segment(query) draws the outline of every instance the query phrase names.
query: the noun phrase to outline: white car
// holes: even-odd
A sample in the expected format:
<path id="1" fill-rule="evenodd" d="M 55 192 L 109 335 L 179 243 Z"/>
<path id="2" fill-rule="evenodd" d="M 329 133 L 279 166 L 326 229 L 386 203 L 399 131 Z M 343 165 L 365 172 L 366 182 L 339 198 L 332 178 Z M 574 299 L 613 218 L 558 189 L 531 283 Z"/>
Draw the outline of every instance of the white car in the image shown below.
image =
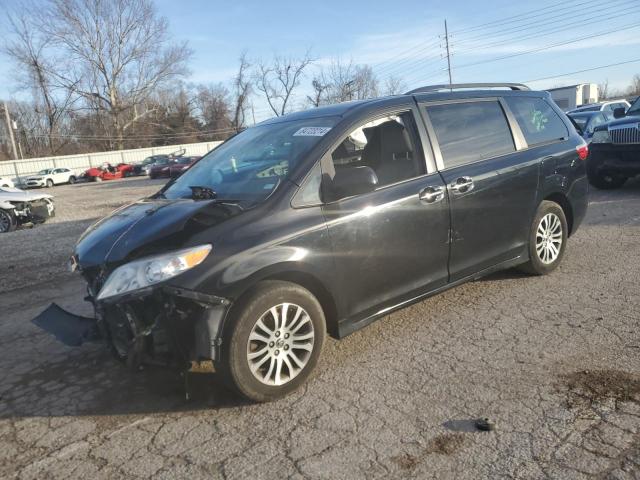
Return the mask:
<path id="1" fill-rule="evenodd" d="M 14 188 L 15 186 L 13 182 L 10 178 L 6 177 L 0 177 L 0 187 L 5 187 Z"/>
<path id="2" fill-rule="evenodd" d="M 576 108 L 565 113 L 573 113 L 595 111 L 609 112 L 611 115 L 616 108 L 623 108 L 626 110 L 630 107 L 630 103 L 623 99 L 624 100 L 608 101 L 591 104 L 584 105 Z"/>
<path id="3" fill-rule="evenodd" d="M 55 207 L 52 196 L 47 194 L 35 193 L 27 192 L 16 188 L 4 187 L 0 187 L 0 233 L 4 233 L 12 231 L 18 226 L 26 224 L 38 224 L 43 223 L 48 219 L 55 216 Z"/>
<path id="4" fill-rule="evenodd" d="M 49 169 L 41 170 L 37 175 L 29 176 L 23 181 L 23 185 L 29 188 L 38 187 L 53 187 L 54 185 L 67 183 L 72 184 L 76 182 L 77 178 L 74 172 L 67 168 L 56 168 L 54 169 Z"/>

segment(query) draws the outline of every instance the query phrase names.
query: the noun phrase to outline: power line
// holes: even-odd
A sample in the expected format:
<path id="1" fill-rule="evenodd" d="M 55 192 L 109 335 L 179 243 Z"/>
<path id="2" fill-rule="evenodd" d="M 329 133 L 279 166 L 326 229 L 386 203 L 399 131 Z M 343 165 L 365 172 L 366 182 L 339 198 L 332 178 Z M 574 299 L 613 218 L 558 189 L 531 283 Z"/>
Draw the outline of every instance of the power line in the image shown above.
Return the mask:
<path id="1" fill-rule="evenodd" d="M 459 65 L 455 68 L 466 68 L 472 66 L 480 65 L 506 59 L 546 50 L 575 43 L 581 41 L 602 36 L 609 35 L 609 34 L 638 27 L 640 23 L 634 23 L 596 34 L 594 34 L 577 38 L 567 41 L 547 45 L 537 48 L 498 57 L 486 60 Z"/>
<path id="2" fill-rule="evenodd" d="M 550 5 L 546 7 L 538 8 L 512 16 L 481 24 L 460 30 L 452 32 L 452 35 L 459 35 L 466 32 L 476 31 L 493 24 L 494 26 L 509 23 L 516 23 L 520 21 L 547 15 L 551 13 L 555 13 L 566 10 L 595 3 L 602 3 L 601 0 L 589 0 L 578 3 L 566 2 L 561 8 L 556 4 Z M 521 20 L 513 20 L 517 18 L 521 18 Z M 522 17 L 526 17 L 523 20 Z"/>
<path id="3" fill-rule="evenodd" d="M 561 74 L 557 75 L 539 78 L 530 80 L 526 80 L 525 83 L 530 83 L 573 75 L 586 72 L 598 70 L 611 67 L 640 62 L 640 58 L 635 59 L 614 63 L 576 71 Z"/>
<path id="4" fill-rule="evenodd" d="M 564 26 L 559 27 L 555 26 L 548 29 L 537 29 L 535 34 L 531 34 L 529 33 L 523 36 L 518 37 L 506 38 L 482 44 L 476 44 L 471 48 L 464 48 L 455 52 L 459 53 L 472 52 L 481 49 L 485 49 L 519 41 L 531 39 L 546 36 L 550 34 L 559 33 L 575 30 L 573 26 L 568 27 Z M 640 12 L 640 9 L 633 7 L 632 8 L 616 14 L 607 17 L 597 16 L 588 18 L 581 21 L 581 25 L 584 26 L 615 19 L 622 17 L 627 17 L 631 13 Z M 454 42 L 454 48 L 456 45 Z"/>

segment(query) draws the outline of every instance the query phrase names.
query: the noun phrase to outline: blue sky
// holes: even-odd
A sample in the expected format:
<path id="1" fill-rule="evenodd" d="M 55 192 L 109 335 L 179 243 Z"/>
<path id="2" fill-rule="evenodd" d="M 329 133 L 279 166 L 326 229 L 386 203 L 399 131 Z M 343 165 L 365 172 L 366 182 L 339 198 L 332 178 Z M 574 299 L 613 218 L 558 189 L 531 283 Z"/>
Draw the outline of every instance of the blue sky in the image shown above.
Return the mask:
<path id="1" fill-rule="evenodd" d="M 155 0 L 159 13 L 168 18 L 174 38 L 188 41 L 194 52 L 189 82 L 228 82 L 236 70 L 238 56 L 245 49 L 251 59 L 267 58 L 274 54 L 303 55 L 309 48 L 318 65 L 327 64 L 334 58 L 372 65 L 380 80 L 391 74 L 403 79 L 407 87 L 447 81 L 440 36 L 444 33 L 444 18 L 448 20 L 452 47 L 453 78 L 455 82 L 490 81 L 526 81 L 624 61 L 640 57 L 640 0 L 579 0 L 530 2 L 506 0 L 493 0 L 489 3 L 468 0 L 381 2 L 357 0 L 344 1 L 327 0 L 314 2 L 286 1 L 255 1 Z M 633 75 L 640 72 L 640 62 L 631 64 L 530 83 L 533 87 L 540 88 L 584 82 L 601 82 L 608 79 L 612 88 L 625 88 Z M 0 59 L 0 98 L 16 94 L 6 59 Z M 617 32 L 551 48 L 546 46 L 588 35 L 597 35 L 611 30 Z M 313 73 L 313 66 L 303 81 L 304 85 L 294 101 L 301 105 Z M 258 118 L 264 118 L 268 112 L 265 103 L 256 97 L 255 106 Z M 489 60 L 536 49 L 544 50 L 497 61 Z M 528 12 L 528 17 L 508 18 Z M 487 22 L 501 22 L 480 27 Z"/>

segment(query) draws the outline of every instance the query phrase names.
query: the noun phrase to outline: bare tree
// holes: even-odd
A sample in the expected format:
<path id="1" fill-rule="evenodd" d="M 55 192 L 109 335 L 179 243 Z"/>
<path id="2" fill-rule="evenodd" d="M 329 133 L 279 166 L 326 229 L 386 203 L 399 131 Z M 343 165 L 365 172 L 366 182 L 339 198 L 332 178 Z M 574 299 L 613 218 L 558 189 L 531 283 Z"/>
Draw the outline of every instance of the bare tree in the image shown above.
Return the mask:
<path id="1" fill-rule="evenodd" d="M 405 82 L 401 78 L 391 75 L 386 78 L 383 90 L 383 95 L 396 95 L 404 93 L 407 90 Z"/>
<path id="2" fill-rule="evenodd" d="M 329 87 L 325 80 L 323 75 L 319 78 L 317 77 L 312 80 L 312 87 L 314 91 L 313 95 L 308 95 L 307 98 L 308 102 L 314 107 L 318 107 L 322 104 L 326 91 Z"/>
<path id="3" fill-rule="evenodd" d="M 8 20 L 11 37 L 3 46 L 3 51 L 15 65 L 20 89 L 31 91 L 33 98 L 33 104 L 28 116 L 26 105 L 21 105 L 21 109 L 25 123 L 25 127 L 33 137 L 39 139 L 36 143 L 40 146 L 42 137 L 46 138 L 46 149 L 37 148 L 33 145 L 33 152 L 54 155 L 65 145 L 66 141 L 61 135 L 61 127 L 72 105 L 77 98 L 74 94 L 72 89 L 61 89 L 53 80 L 51 73 L 56 62 L 50 50 L 51 44 L 51 39 L 34 25 L 32 17 L 23 10 L 15 14 L 8 14 Z"/>
<path id="4" fill-rule="evenodd" d="M 212 138 L 217 139 L 221 139 L 226 138 L 232 129 L 231 108 L 229 100 L 229 91 L 220 83 L 215 85 L 198 85 L 194 101 L 199 115 L 203 123 L 205 130 L 211 133 Z"/>
<path id="5" fill-rule="evenodd" d="M 319 75 L 314 78 L 318 83 L 314 85 L 315 95 L 311 100 L 314 105 L 338 103 L 346 101 L 370 98 L 378 96 L 379 92 L 378 81 L 370 66 L 366 65 L 355 65 L 352 60 L 348 63 L 343 63 L 340 59 L 336 59 L 327 67 L 322 69 Z M 317 91 L 320 86 L 322 91 Z"/>
<path id="6" fill-rule="evenodd" d="M 293 91 L 299 86 L 301 78 L 305 69 L 312 61 L 308 51 L 302 58 L 283 57 L 278 55 L 274 56 L 271 64 L 267 64 L 260 62 L 254 75 L 256 88 L 263 93 L 270 108 L 277 117 L 286 113 Z"/>
<path id="7" fill-rule="evenodd" d="M 609 82 L 607 78 L 605 81 L 599 84 L 598 85 L 598 95 L 601 100 L 605 100 L 610 97 L 609 96 Z"/>
<path id="8" fill-rule="evenodd" d="M 628 94 L 631 95 L 640 95 L 640 74 L 637 74 L 633 77 L 631 85 L 628 90 Z"/>
<path id="9" fill-rule="evenodd" d="M 48 7 L 44 9 L 40 21 L 40 27 L 52 40 L 54 47 L 63 53 L 68 62 L 55 66 L 55 75 L 60 83 L 86 100 L 88 104 L 108 114 L 118 148 L 124 148 L 125 131 L 153 111 L 145 107 L 146 102 L 159 87 L 186 73 L 186 63 L 192 53 L 185 44 L 173 44 L 168 41 L 169 35 L 167 19 L 158 16 L 151 0 L 48 0 Z"/>
<path id="10" fill-rule="evenodd" d="M 251 82 L 249 78 L 249 72 L 250 64 L 247 58 L 247 52 L 243 51 L 239 59 L 239 63 L 238 72 L 233 80 L 234 106 L 234 113 L 232 123 L 233 128 L 237 131 L 244 128 L 246 122 L 245 113 L 251 91 Z"/>

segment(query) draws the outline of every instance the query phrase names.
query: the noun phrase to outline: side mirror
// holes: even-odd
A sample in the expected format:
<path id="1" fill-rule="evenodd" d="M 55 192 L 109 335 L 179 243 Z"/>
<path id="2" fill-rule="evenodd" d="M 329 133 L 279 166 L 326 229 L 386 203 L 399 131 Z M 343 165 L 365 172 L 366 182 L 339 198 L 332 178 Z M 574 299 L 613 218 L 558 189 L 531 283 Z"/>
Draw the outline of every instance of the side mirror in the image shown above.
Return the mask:
<path id="1" fill-rule="evenodd" d="M 624 117 L 626 113 L 626 109 L 624 107 L 614 108 L 613 115 L 615 119 L 616 117 L 616 119 Z"/>
<path id="2" fill-rule="evenodd" d="M 349 167 L 337 170 L 333 180 L 330 181 L 327 189 L 326 189 L 331 201 L 350 196 L 358 195 L 374 191 L 378 184 L 378 179 L 374 170 L 367 166 L 358 166 L 356 167 Z"/>

